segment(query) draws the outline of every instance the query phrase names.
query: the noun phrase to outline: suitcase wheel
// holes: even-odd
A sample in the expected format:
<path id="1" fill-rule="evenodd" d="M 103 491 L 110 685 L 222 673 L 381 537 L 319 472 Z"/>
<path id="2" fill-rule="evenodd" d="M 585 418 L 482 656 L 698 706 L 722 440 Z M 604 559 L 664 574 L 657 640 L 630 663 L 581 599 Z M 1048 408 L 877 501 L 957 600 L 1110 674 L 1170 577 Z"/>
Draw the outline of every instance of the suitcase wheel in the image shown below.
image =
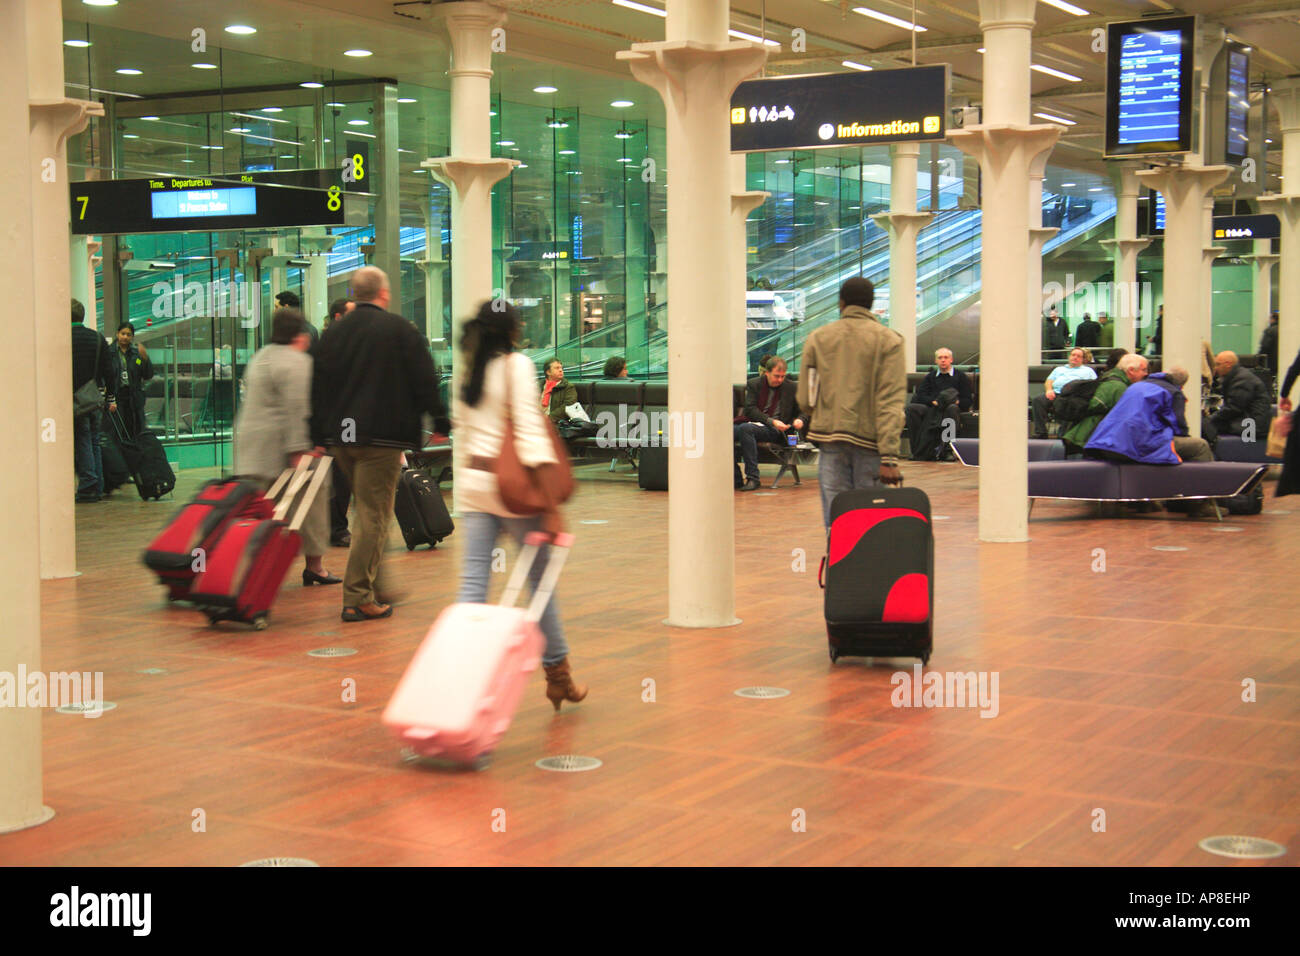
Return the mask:
<path id="1" fill-rule="evenodd" d="M 408 551 L 413 551 L 415 547 L 415 545 L 409 544 L 406 545 Z"/>
<path id="2" fill-rule="evenodd" d="M 923 666 L 927 666 L 930 658 L 930 654 L 928 653 L 924 655 L 921 658 Z"/>
<path id="3" fill-rule="evenodd" d="M 829 648 L 829 658 L 832 663 L 836 662 L 839 656 L 839 653 L 837 649 L 833 647 Z"/>
<path id="4" fill-rule="evenodd" d="M 483 772 L 490 768 L 492 761 L 492 753 L 487 753 L 481 755 L 476 758 L 471 765 L 472 769 L 476 772 Z"/>
<path id="5" fill-rule="evenodd" d="M 269 625 L 269 621 L 267 616 L 264 614 L 254 618 L 252 622 L 253 629 L 259 631 L 265 630 Z"/>

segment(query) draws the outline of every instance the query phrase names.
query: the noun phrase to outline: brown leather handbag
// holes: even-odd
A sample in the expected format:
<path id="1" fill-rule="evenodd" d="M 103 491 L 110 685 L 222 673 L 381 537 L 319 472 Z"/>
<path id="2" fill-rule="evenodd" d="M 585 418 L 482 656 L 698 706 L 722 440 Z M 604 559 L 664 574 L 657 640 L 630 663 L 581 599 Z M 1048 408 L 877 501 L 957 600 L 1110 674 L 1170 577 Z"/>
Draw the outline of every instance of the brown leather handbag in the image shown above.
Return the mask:
<path id="1" fill-rule="evenodd" d="M 517 515 L 534 515 L 543 513 L 547 507 L 547 496 L 542 491 L 549 491 L 549 498 L 556 505 L 566 502 L 574 492 L 574 478 L 570 467 L 568 450 L 548 416 L 542 415 L 556 455 L 558 465 L 543 472 L 528 469 L 520 462 L 515 445 L 515 432 L 512 414 L 511 373 L 507 366 L 504 435 L 495 470 L 500 498 L 508 510 Z"/>

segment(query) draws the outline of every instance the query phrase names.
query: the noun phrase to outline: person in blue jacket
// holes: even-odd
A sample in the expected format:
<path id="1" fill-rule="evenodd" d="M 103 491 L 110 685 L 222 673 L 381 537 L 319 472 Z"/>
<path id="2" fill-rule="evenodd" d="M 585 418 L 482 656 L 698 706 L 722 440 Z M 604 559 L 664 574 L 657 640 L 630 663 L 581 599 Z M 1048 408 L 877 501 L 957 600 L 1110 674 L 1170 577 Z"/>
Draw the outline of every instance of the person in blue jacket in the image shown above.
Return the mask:
<path id="1" fill-rule="evenodd" d="M 1187 370 L 1176 367 L 1153 375 L 1128 387 L 1108 414 L 1102 419 L 1085 446 L 1085 455 L 1142 463 L 1175 465 L 1185 461 L 1214 461 L 1210 446 L 1204 439 L 1189 437 L 1185 416 L 1186 398 L 1181 389 L 1188 379 Z"/>

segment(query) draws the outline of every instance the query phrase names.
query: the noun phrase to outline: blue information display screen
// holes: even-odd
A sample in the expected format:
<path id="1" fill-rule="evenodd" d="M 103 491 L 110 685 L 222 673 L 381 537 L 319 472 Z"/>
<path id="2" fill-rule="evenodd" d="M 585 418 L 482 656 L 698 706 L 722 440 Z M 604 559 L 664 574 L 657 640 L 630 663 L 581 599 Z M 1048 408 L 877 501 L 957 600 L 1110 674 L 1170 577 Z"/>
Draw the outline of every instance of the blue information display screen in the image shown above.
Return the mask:
<path id="1" fill-rule="evenodd" d="M 1194 17 L 1181 17 L 1110 25 L 1108 52 L 1107 117 L 1107 155 L 1183 152 L 1191 149 L 1191 118 Z"/>
<path id="2" fill-rule="evenodd" d="M 1238 163 L 1248 155 L 1249 143 L 1247 122 L 1249 107 L 1249 55 L 1239 48 L 1230 48 L 1227 61 L 1226 94 L 1227 117 L 1226 122 L 1225 153 L 1227 161 L 1234 164 Z"/>
<path id="3" fill-rule="evenodd" d="M 257 215 L 256 189 L 252 187 L 236 187 L 232 188 L 209 188 L 151 193 L 152 214 L 155 219 Z"/>
<path id="4" fill-rule="evenodd" d="M 1164 194 L 1159 192 L 1154 192 L 1154 204 L 1153 231 L 1163 233 L 1165 229 L 1166 213 L 1166 207 Z"/>

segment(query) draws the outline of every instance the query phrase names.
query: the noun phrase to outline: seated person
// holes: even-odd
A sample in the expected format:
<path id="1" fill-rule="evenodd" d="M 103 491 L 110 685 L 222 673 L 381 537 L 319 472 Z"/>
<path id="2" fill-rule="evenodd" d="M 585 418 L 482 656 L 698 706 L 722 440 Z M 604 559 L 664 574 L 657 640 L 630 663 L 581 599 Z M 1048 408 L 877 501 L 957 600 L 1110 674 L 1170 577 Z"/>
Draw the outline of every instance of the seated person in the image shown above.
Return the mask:
<path id="1" fill-rule="evenodd" d="M 745 481 L 741 489 L 749 492 L 761 487 L 757 459 L 757 442 L 785 443 L 790 429 L 801 430 L 805 423 L 798 413 L 795 382 L 786 381 L 787 367 L 785 360 L 776 355 L 764 356 L 759 375 L 747 382 L 742 417 L 733 427 L 734 439 L 739 443 L 744 464 Z"/>
<path id="2" fill-rule="evenodd" d="M 906 426 L 911 448 L 911 456 L 914 461 L 942 459 L 950 460 L 952 454 L 947 444 L 941 440 L 944 424 L 948 419 L 954 422 L 952 429 L 954 435 L 962 411 L 969 411 L 972 405 L 973 393 L 970 381 L 964 372 L 953 368 L 953 355 L 949 348 L 941 348 L 935 351 L 936 368 L 929 371 L 917 388 L 912 402 L 905 407 Z"/>
<path id="3" fill-rule="evenodd" d="M 1096 374 L 1091 368 L 1084 364 L 1085 354 L 1084 350 L 1076 347 L 1070 351 L 1068 365 L 1055 368 L 1046 380 L 1044 394 L 1035 396 L 1032 401 L 1033 431 L 1033 438 L 1047 438 L 1047 416 L 1058 392 L 1069 382 L 1096 379 Z"/>
<path id="4" fill-rule="evenodd" d="M 604 363 L 603 374 L 603 378 L 608 379 L 612 379 L 627 378 L 628 374 L 627 369 L 627 363 L 625 358 L 620 356 L 612 356 Z"/>
<path id="5" fill-rule="evenodd" d="M 1097 427 L 1116 404 L 1130 385 L 1146 378 L 1148 373 L 1148 363 L 1145 357 L 1125 352 L 1118 360 L 1117 365 L 1103 373 L 1095 393 L 1089 402 L 1086 415 L 1062 434 L 1068 453 L 1078 453 L 1086 445 Z"/>
<path id="6" fill-rule="evenodd" d="M 541 394 L 541 407 L 553 422 L 565 421 L 569 418 L 566 408 L 578 402 L 576 387 L 565 379 L 562 363 L 558 358 L 552 358 L 545 365 L 546 381 Z"/>
<path id="7" fill-rule="evenodd" d="M 1181 389 L 1188 379 L 1188 372 L 1178 366 L 1131 384 L 1124 390 L 1112 409 L 1098 424 L 1085 445 L 1085 455 L 1148 464 L 1177 464 L 1185 460 L 1214 461 L 1209 445 L 1204 439 L 1188 437 L 1185 415 L 1186 398 Z"/>
<path id="8" fill-rule="evenodd" d="M 1125 348 L 1109 348 L 1107 359 L 1105 366 L 1105 371 L 1108 371 L 1116 367 L 1122 357 L 1130 353 Z"/>
<path id="9" fill-rule="evenodd" d="M 1263 381 L 1250 370 L 1239 365 L 1237 354 L 1226 350 L 1214 357 L 1214 370 L 1221 383 L 1223 403 L 1211 418 L 1212 425 L 1221 434 L 1242 435 L 1247 420 L 1254 419 L 1254 433 L 1259 441 L 1266 438 L 1271 418 L 1271 397 Z"/>

